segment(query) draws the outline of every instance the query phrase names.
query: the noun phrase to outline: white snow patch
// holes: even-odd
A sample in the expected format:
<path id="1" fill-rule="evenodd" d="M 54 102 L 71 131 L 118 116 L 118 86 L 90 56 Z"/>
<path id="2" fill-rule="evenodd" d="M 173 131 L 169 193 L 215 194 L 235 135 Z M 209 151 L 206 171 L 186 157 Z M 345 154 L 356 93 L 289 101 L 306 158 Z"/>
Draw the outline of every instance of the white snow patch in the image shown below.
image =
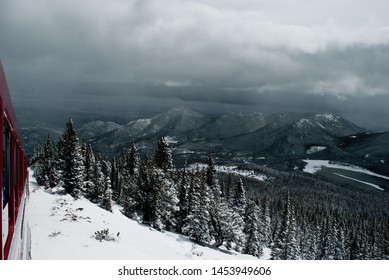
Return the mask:
<path id="1" fill-rule="evenodd" d="M 324 114 L 319 114 L 316 116 L 321 117 L 322 117 L 332 121 L 335 121 L 339 119 L 340 118 L 335 115 L 330 113 L 326 113 Z"/>
<path id="2" fill-rule="evenodd" d="M 244 170 L 238 169 L 238 166 L 231 166 L 215 165 L 215 170 L 218 172 L 237 175 L 240 176 L 252 179 L 259 181 L 264 181 L 268 179 L 268 177 L 262 174 L 258 174 L 253 170 Z M 192 164 L 188 166 L 188 170 L 195 170 L 198 168 L 199 170 L 208 168 L 206 164 Z"/>
<path id="3" fill-rule="evenodd" d="M 324 146 L 313 146 L 309 148 L 306 152 L 307 154 L 311 154 L 322 151 L 328 148 Z"/>
<path id="4" fill-rule="evenodd" d="M 259 181 L 264 181 L 268 178 L 265 175 L 256 173 L 255 171 L 251 170 L 242 170 L 237 168 L 239 167 L 235 166 L 215 166 L 216 171 L 219 172 L 223 173 L 232 174 L 240 176 L 247 178 L 253 179 Z"/>
<path id="5" fill-rule="evenodd" d="M 389 180 L 389 177 L 375 173 L 361 167 L 349 164 L 343 163 L 330 163 L 329 160 L 302 160 L 307 163 L 303 171 L 309 173 L 313 174 L 320 170 L 324 165 L 324 167 L 333 168 L 343 169 L 366 174 L 382 178 Z"/>
<path id="6" fill-rule="evenodd" d="M 351 136 L 349 136 L 349 138 L 356 139 L 358 137 L 354 135 Z"/>
<path id="7" fill-rule="evenodd" d="M 360 180 L 350 177 L 337 173 L 332 173 L 338 176 L 352 180 L 358 182 L 371 186 L 379 190 L 384 191 L 382 190 L 385 190 L 380 187 L 378 185 L 367 182 Z"/>
<path id="8" fill-rule="evenodd" d="M 304 118 L 305 119 L 302 119 L 297 122 L 296 122 L 294 126 L 300 128 L 302 128 L 306 123 L 312 125 L 312 124 L 309 120 Z"/>
<path id="9" fill-rule="evenodd" d="M 164 138 L 168 144 L 174 144 L 179 143 L 179 142 L 176 137 L 172 136 L 165 136 Z"/>
<path id="10" fill-rule="evenodd" d="M 130 126 L 134 129 L 141 130 L 142 130 L 146 129 L 151 123 L 151 119 L 137 119 L 139 120 L 132 121 L 127 125 Z"/>

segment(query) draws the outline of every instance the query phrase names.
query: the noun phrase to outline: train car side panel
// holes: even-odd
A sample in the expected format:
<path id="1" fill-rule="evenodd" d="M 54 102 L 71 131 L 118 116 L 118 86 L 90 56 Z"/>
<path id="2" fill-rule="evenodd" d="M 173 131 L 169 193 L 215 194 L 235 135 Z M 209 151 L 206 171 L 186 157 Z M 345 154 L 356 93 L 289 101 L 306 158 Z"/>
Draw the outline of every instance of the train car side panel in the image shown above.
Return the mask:
<path id="1" fill-rule="evenodd" d="M 11 100 L 8 89 L 4 72 L 0 61 L 0 135 L 0 145 L 3 150 L 3 154 L 0 158 L 0 183 L 2 187 L 0 194 L 0 216 L 1 220 L 0 229 L 0 242 L 1 246 L 0 255 L 0 259 L 13 259 L 28 258 L 28 251 L 29 237 L 28 224 L 25 217 L 26 206 L 28 199 L 28 163 L 26 155 L 21 144 L 15 112 Z"/>

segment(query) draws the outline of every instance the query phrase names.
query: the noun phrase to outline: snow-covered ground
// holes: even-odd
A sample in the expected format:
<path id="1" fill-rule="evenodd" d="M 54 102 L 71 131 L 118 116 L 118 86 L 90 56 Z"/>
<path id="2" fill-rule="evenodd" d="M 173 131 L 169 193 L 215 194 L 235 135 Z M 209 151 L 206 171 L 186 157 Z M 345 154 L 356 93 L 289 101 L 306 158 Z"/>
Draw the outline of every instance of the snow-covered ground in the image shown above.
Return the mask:
<path id="1" fill-rule="evenodd" d="M 253 179 L 259 181 L 264 181 L 268 178 L 266 176 L 262 174 L 258 174 L 258 173 L 252 170 L 242 170 L 237 168 L 239 167 L 235 166 L 215 166 L 215 168 L 217 171 L 218 172 L 232 174 L 237 175 L 248 178 Z"/>
<path id="2" fill-rule="evenodd" d="M 329 160 L 304 160 L 307 164 L 304 169 L 303 171 L 309 173 L 313 174 L 322 169 L 322 167 L 341 169 L 365 174 L 385 179 L 389 180 L 389 177 L 375 173 L 361 167 L 349 164 L 334 163 L 330 163 Z M 368 185 L 377 189 L 383 191 L 384 189 L 377 185 L 369 182 L 364 181 L 337 173 L 332 173 L 334 174 L 341 177 L 354 181 Z"/>
<path id="3" fill-rule="evenodd" d="M 30 198 L 28 215 L 32 238 L 32 259 L 60 260 L 107 259 L 168 260 L 199 260 L 203 259 L 212 260 L 256 260 L 253 256 L 245 255 L 230 251 L 201 246 L 190 241 L 187 237 L 169 232 L 160 232 L 138 223 L 124 216 L 118 207 L 114 207 L 113 213 L 104 210 L 84 198 L 76 199 L 68 195 L 62 195 L 46 191 L 41 187 L 37 186 L 35 179 L 30 175 Z M 106 240 L 100 241 L 95 238 L 94 232 L 109 229 L 109 234 Z M 270 253 L 265 247 L 263 259 L 270 259 Z"/>
<path id="4" fill-rule="evenodd" d="M 261 174 L 258 173 L 253 170 L 246 170 L 238 169 L 238 166 L 233 166 L 215 165 L 214 167 L 217 172 L 220 173 L 224 173 L 231 174 L 259 181 L 264 181 L 268 179 L 265 175 Z M 201 164 L 193 164 L 188 166 L 188 170 L 194 169 L 194 170 L 198 168 L 200 169 L 207 168 L 206 164 L 199 163 Z"/>
<path id="5" fill-rule="evenodd" d="M 322 151 L 328 148 L 324 146 L 313 146 L 309 148 L 306 152 L 307 154 L 311 154 Z"/>
<path id="6" fill-rule="evenodd" d="M 334 174 L 341 177 L 351 180 L 361 183 L 371 186 L 381 191 L 385 190 L 384 189 L 375 184 L 374 184 L 360 180 L 347 176 L 337 173 L 332 173 Z"/>

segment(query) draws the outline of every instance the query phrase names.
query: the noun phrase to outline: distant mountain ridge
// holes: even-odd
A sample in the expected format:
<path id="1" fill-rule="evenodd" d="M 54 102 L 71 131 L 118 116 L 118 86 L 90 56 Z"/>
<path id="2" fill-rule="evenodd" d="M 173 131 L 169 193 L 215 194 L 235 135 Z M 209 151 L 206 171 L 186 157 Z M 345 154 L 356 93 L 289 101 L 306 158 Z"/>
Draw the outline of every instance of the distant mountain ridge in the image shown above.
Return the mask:
<path id="1" fill-rule="evenodd" d="M 157 140 L 161 137 L 166 137 L 171 144 L 175 157 L 188 159 L 203 158 L 208 154 L 212 154 L 223 159 L 231 160 L 252 161 L 275 158 L 281 158 L 288 159 L 292 158 L 319 157 L 333 158 L 353 156 L 352 148 L 344 149 L 341 145 L 342 139 L 349 136 L 365 134 L 366 130 L 349 121 L 331 113 L 296 113 L 266 114 L 258 112 L 227 113 L 214 116 L 206 115 L 184 107 L 176 107 L 150 118 L 133 120 L 123 125 L 104 124 L 100 121 L 85 124 L 78 130 L 79 134 L 92 144 L 99 151 L 113 155 L 121 152 L 129 147 L 132 140 L 136 143 L 139 149 L 152 155 Z"/>

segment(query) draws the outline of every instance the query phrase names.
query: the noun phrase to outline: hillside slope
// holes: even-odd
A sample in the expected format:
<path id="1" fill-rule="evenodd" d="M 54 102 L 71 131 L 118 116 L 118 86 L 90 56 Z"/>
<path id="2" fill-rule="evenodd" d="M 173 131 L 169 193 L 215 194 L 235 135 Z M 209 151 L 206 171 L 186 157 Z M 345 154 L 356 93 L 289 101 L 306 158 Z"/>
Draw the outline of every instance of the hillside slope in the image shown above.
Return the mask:
<path id="1" fill-rule="evenodd" d="M 113 213 L 104 210 L 84 198 L 76 200 L 70 196 L 47 192 L 41 187 L 37 186 L 34 178 L 30 175 L 30 183 L 29 222 L 32 234 L 32 259 L 57 260 L 114 259 L 133 259 L 146 260 L 155 259 L 178 260 L 203 259 L 240 260 L 257 259 L 251 256 L 240 254 L 236 252 L 202 246 L 194 243 L 184 236 L 168 232 L 160 232 L 129 219 L 122 214 L 119 208 L 115 207 Z M 95 238 L 95 232 L 109 228 L 108 237 L 104 240 L 100 241 Z M 269 258 L 269 253 L 266 249 L 263 258 Z"/>

